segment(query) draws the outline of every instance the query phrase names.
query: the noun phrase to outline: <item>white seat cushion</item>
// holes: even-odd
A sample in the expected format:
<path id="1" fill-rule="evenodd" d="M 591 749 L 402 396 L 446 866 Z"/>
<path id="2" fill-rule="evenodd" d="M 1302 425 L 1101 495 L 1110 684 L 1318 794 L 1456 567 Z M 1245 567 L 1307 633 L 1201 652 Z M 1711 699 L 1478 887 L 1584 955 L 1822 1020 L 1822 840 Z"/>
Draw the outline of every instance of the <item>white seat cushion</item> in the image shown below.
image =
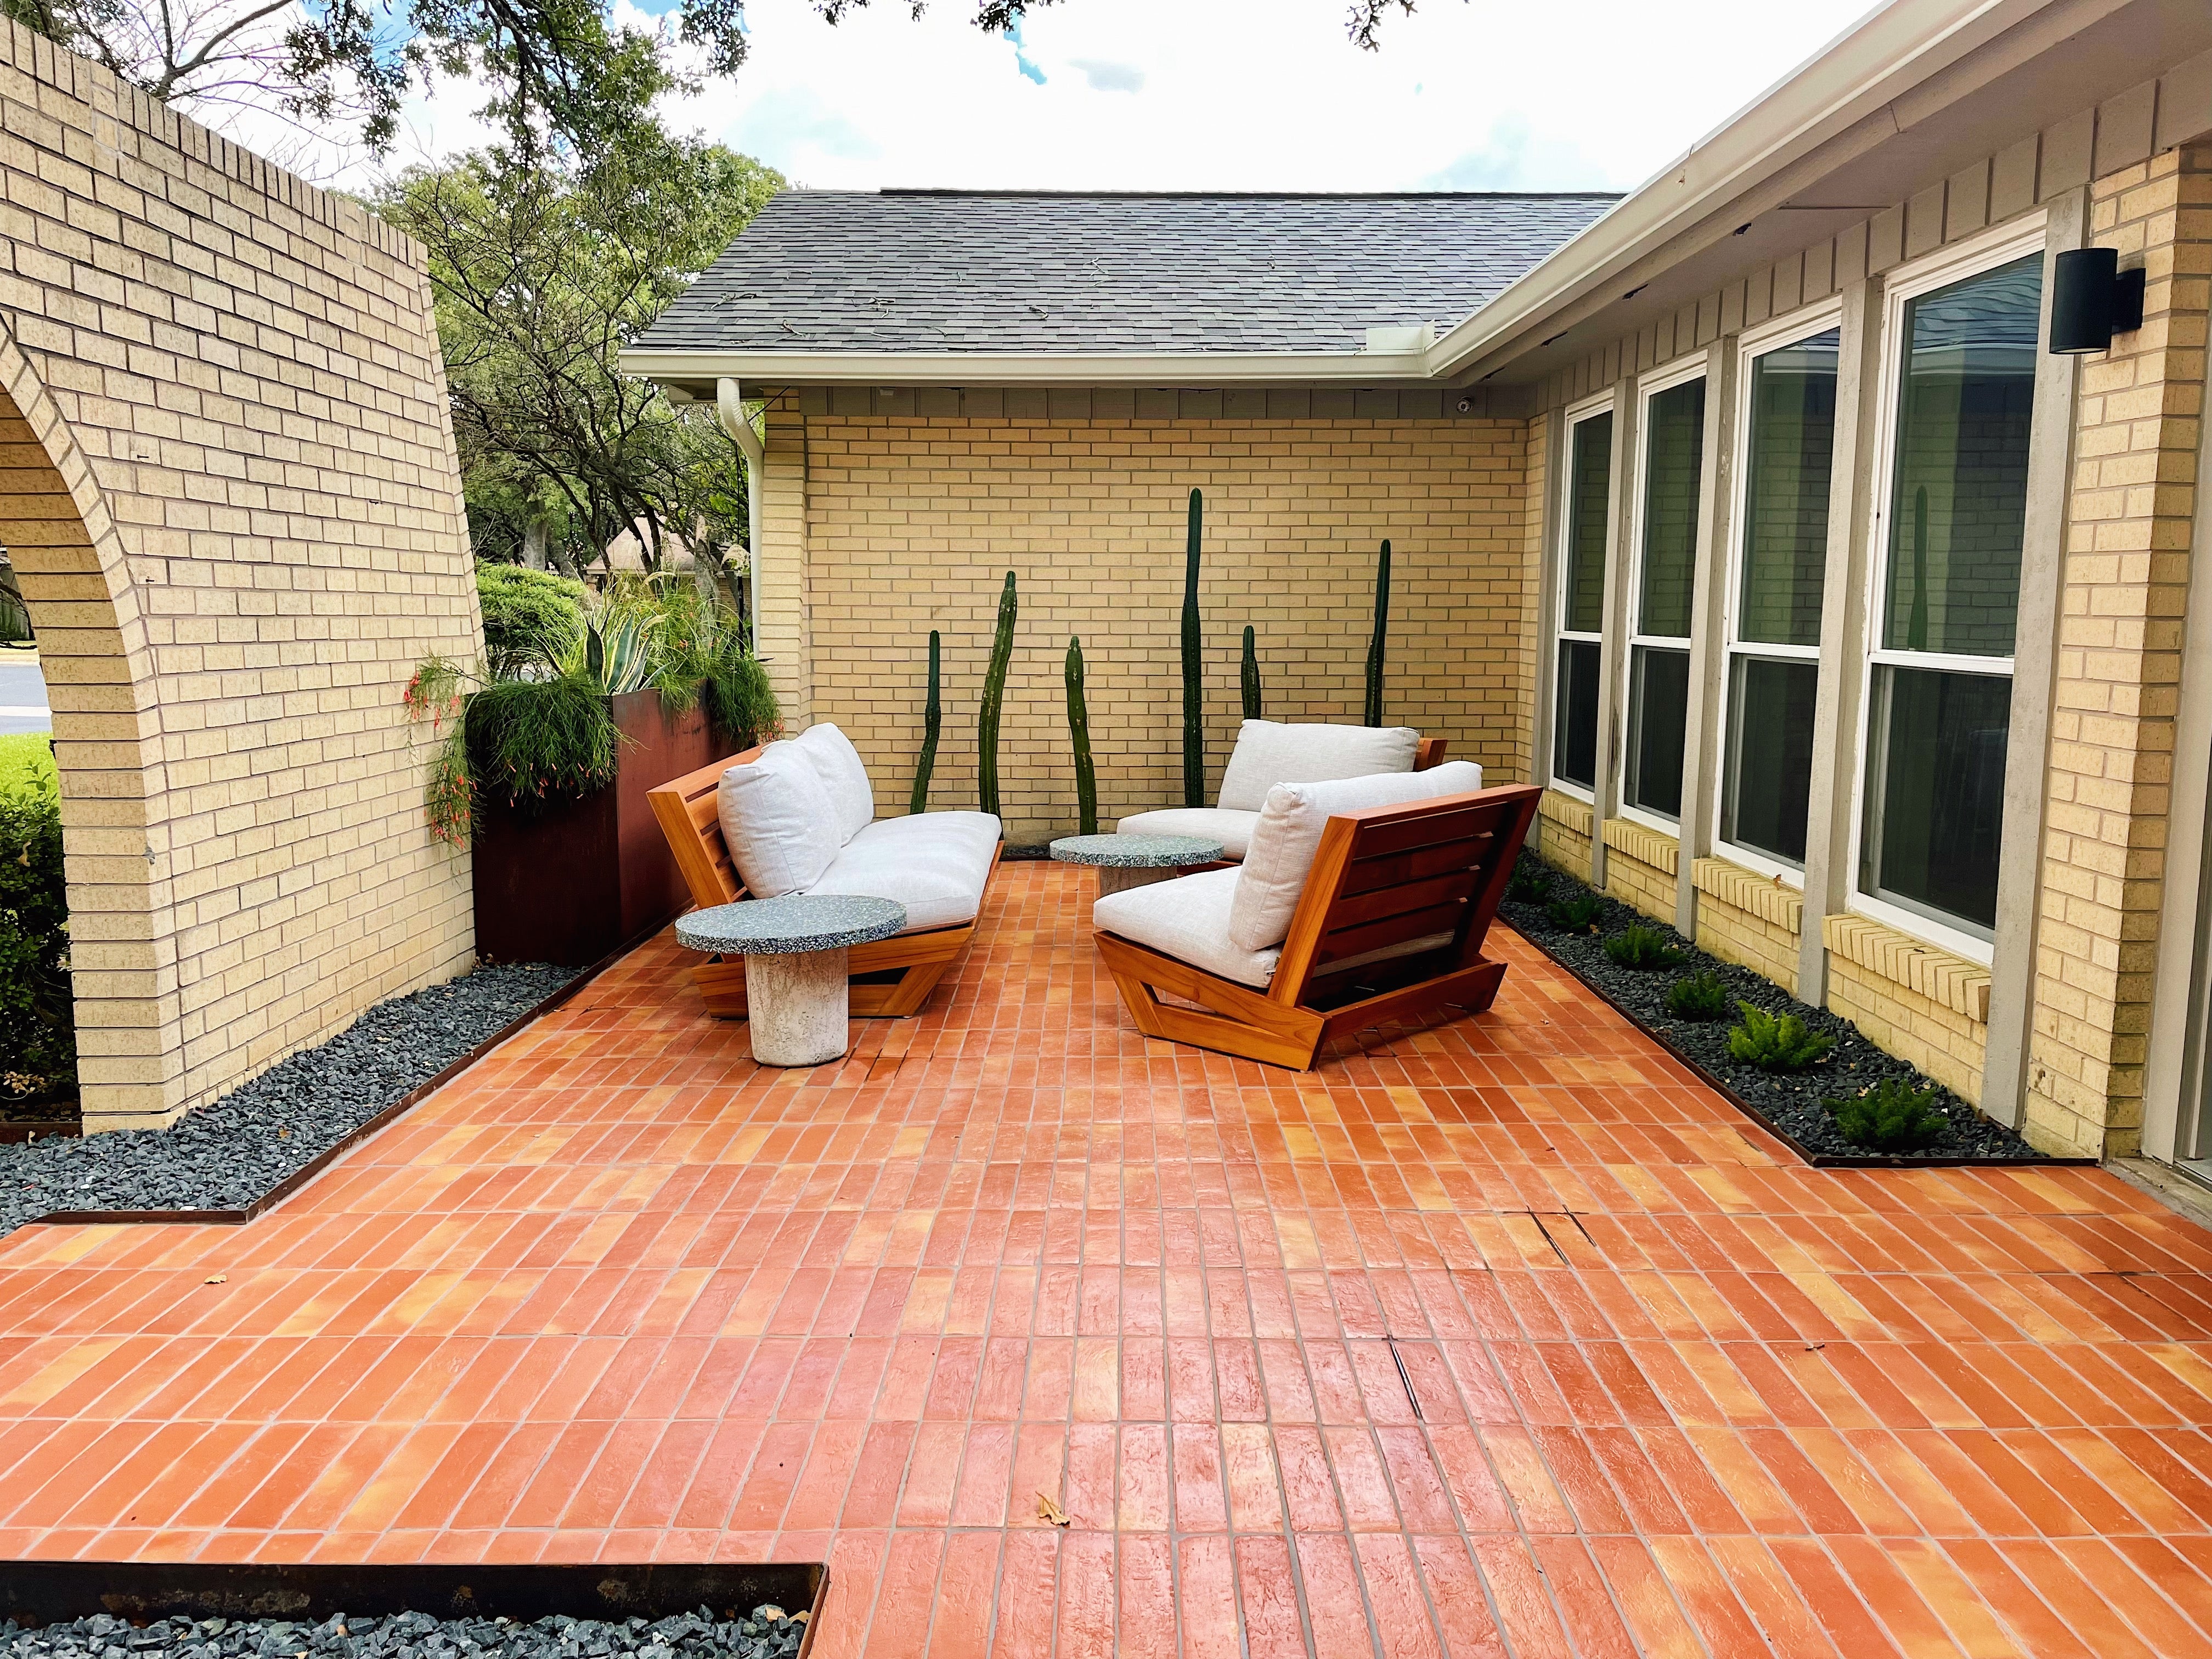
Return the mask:
<path id="1" fill-rule="evenodd" d="M 1416 729 L 1315 723 L 1291 724 L 1246 719 L 1224 774 L 1217 801 L 1219 808 L 1256 812 L 1263 809 L 1267 792 L 1276 784 L 1328 781 L 1413 771 L 1420 735 Z"/>
<path id="2" fill-rule="evenodd" d="M 904 904 L 908 914 L 906 933 L 972 921 L 978 914 L 1002 829 L 997 817 L 979 812 L 945 811 L 882 819 L 859 832 L 837 854 L 825 873 L 806 890 L 809 893 L 883 897 Z"/>
<path id="3" fill-rule="evenodd" d="M 1451 761 L 1426 771 L 1276 786 L 1270 791 L 1238 875 L 1226 939 L 1231 949 L 1250 951 L 1279 945 L 1286 937 L 1330 816 L 1365 808 L 1397 805 L 1480 790 L 1482 778 L 1479 764 Z"/>
<path id="4" fill-rule="evenodd" d="M 1273 978 L 1281 954 L 1279 947 L 1255 951 L 1243 951 L 1227 939 L 1226 925 L 1239 872 L 1218 869 L 1129 889 L 1097 899 L 1093 910 L 1094 927 L 1237 983 L 1264 991 Z M 1450 933 L 1442 933 L 1386 947 L 1331 965 L 1339 971 L 1396 957 L 1437 949 L 1449 942 Z"/>
<path id="5" fill-rule="evenodd" d="M 1279 948 L 1247 952 L 1229 943 L 1228 923 L 1239 872 L 1223 868 L 1128 889 L 1098 898 L 1092 911 L 1095 927 L 1219 976 L 1255 988 L 1266 988 L 1280 956 Z"/>
<path id="6" fill-rule="evenodd" d="M 1244 856 L 1251 832 L 1260 813 L 1218 808 L 1176 808 L 1152 810 L 1123 817 L 1115 826 L 1117 834 L 1188 836 L 1220 842 L 1227 860 L 1240 860 Z"/>
<path id="7" fill-rule="evenodd" d="M 718 814 L 734 866 L 750 896 L 763 899 L 806 890 L 830 869 L 843 838 L 836 810 L 815 767 L 793 741 L 769 743 L 756 760 L 726 769 L 718 787 Z"/>
<path id="8" fill-rule="evenodd" d="M 872 787 L 859 753 L 840 728 L 833 724 L 818 723 L 790 742 L 814 769 L 835 811 L 839 830 L 839 843 L 842 846 L 871 823 L 875 815 Z"/>

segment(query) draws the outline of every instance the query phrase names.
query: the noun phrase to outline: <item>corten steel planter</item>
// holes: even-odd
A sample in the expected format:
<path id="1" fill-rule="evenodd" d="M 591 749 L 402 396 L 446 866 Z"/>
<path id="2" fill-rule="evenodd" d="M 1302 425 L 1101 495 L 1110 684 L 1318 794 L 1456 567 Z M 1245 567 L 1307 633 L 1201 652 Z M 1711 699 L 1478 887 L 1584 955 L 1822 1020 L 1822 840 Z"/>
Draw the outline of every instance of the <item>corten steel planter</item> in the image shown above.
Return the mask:
<path id="1" fill-rule="evenodd" d="M 612 715 L 623 736 L 615 783 L 585 799 L 516 808 L 487 799 L 472 857 L 477 948 L 489 961 L 587 966 L 657 931 L 690 905 L 689 891 L 645 795 L 658 784 L 738 752 L 714 730 L 702 709 L 671 717 L 653 690 L 612 696 Z"/>

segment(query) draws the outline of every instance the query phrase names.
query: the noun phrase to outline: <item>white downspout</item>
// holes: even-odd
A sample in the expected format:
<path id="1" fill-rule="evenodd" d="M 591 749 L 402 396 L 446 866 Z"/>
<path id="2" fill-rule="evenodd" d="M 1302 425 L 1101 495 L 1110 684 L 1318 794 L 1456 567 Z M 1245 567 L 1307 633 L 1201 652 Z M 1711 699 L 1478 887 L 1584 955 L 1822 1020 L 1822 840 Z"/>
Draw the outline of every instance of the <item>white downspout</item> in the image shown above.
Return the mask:
<path id="1" fill-rule="evenodd" d="M 739 448 L 746 464 L 747 474 L 750 614 L 754 655 L 760 655 L 761 479 L 764 467 L 764 448 L 744 411 L 738 379 L 724 376 L 718 380 L 717 410 L 720 424 Z"/>

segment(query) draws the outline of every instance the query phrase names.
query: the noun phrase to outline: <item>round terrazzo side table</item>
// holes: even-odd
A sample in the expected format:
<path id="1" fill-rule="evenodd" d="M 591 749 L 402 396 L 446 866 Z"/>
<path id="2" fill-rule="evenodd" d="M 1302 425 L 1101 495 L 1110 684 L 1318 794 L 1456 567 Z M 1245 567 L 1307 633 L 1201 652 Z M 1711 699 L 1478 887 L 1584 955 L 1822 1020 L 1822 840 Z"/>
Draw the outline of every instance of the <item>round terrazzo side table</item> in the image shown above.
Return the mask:
<path id="1" fill-rule="evenodd" d="M 744 956 L 748 1019 L 753 1056 L 760 1065 L 803 1068 L 841 1060 L 849 1041 L 848 947 L 895 935 L 906 926 L 907 910 L 896 902 L 866 896 L 790 895 L 709 908 L 678 919 L 678 941 L 690 950 Z"/>
<path id="2" fill-rule="evenodd" d="M 1193 867 L 1219 861 L 1224 850 L 1221 842 L 1200 837 L 1168 835 L 1102 835 L 1066 836 L 1051 842 L 1048 853 L 1054 861 L 1097 866 L 1099 896 L 1181 876 Z"/>

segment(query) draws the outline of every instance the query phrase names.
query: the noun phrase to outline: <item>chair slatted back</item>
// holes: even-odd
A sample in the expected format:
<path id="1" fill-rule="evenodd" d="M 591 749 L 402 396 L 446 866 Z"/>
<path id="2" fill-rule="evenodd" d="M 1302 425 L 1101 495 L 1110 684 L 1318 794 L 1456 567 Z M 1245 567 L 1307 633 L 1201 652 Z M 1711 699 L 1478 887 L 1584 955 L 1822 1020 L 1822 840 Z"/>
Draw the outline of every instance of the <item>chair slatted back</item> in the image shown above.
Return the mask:
<path id="1" fill-rule="evenodd" d="M 727 768 L 757 760 L 762 752 L 757 746 L 667 782 L 648 792 L 647 798 L 696 904 L 702 908 L 737 902 L 745 891 L 725 839 L 719 817 L 719 784 Z"/>
<path id="2" fill-rule="evenodd" d="M 1416 953 L 1419 960 L 1438 957 L 1453 969 L 1469 967 L 1478 958 L 1517 854 L 1534 819 L 1540 790 L 1524 784 L 1337 815 L 1329 819 L 1285 943 L 1269 995 L 1295 1006 L 1316 981 L 1329 977 L 1333 965 L 1431 937 L 1443 936 L 1434 951 Z"/>

